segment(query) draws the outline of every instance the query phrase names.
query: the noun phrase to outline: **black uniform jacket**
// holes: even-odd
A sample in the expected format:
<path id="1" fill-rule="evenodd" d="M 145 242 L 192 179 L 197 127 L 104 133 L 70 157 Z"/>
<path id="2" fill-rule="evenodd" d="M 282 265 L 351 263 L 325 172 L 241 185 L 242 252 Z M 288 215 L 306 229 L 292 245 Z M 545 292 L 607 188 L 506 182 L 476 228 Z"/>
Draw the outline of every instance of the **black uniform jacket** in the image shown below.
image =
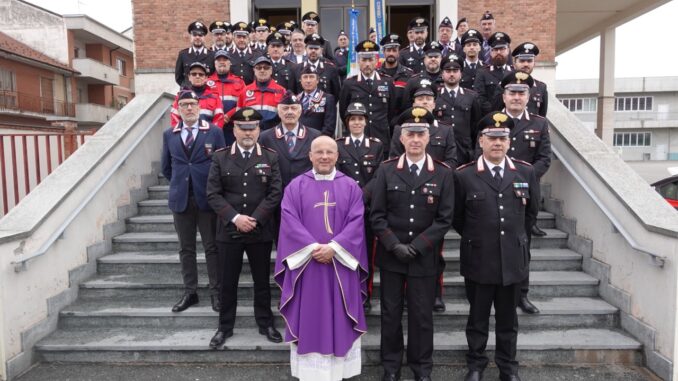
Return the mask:
<path id="1" fill-rule="evenodd" d="M 534 83 L 530 90 L 530 98 L 528 102 L 527 108 L 530 113 L 536 114 L 543 117 L 546 117 L 548 106 L 548 96 L 547 85 L 544 83 L 535 79 L 534 78 Z"/>
<path id="2" fill-rule="evenodd" d="M 318 88 L 336 97 L 339 95 L 341 86 L 338 70 L 334 63 L 324 58 L 320 58 L 316 70 L 319 79 Z M 301 73 L 304 68 L 310 64 L 307 60 L 300 64 L 296 64 L 295 72 L 296 84 L 294 90 L 295 93 L 301 92 L 303 89 L 301 85 Z"/>
<path id="3" fill-rule="evenodd" d="M 454 131 L 450 125 L 441 124 L 436 120 L 434 124 L 429 129 L 429 143 L 427 144 L 426 151 L 433 159 L 443 162 L 451 168 L 456 168 L 458 155 Z M 401 132 L 401 126 L 397 125 L 394 130 L 389 154 L 391 158 L 398 157 L 404 153 L 404 147 L 400 141 Z"/>
<path id="4" fill-rule="evenodd" d="M 457 158 L 457 164 L 463 164 L 469 162 L 474 158 L 473 152 L 475 148 L 475 143 L 477 135 L 477 123 L 483 116 L 481 111 L 479 98 L 476 92 L 462 87 L 458 88 L 456 97 L 451 97 L 447 92 L 446 88 L 443 85 L 440 89 L 435 102 L 436 106 L 434 112 L 434 116 L 443 124 L 450 125 L 454 132 L 456 144 Z"/>
<path id="5" fill-rule="evenodd" d="M 203 46 L 201 50 L 197 52 L 192 46 L 182 50 L 178 54 L 175 66 L 175 82 L 181 87 L 186 87 L 190 86 L 188 79 L 189 66 L 195 62 L 200 62 L 209 67 L 213 67 L 213 58 L 210 63 L 210 52 L 208 48 Z"/>
<path id="6" fill-rule="evenodd" d="M 513 128 L 510 133 L 511 145 L 508 152 L 508 156 L 530 163 L 534 168 L 535 174 L 538 180 L 546 173 L 551 163 L 551 147 L 549 129 L 548 123 L 546 119 L 537 115 L 524 112 Z"/>
<path id="7" fill-rule="evenodd" d="M 312 165 L 309 158 L 309 153 L 312 140 L 321 135 L 316 129 L 311 129 L 300 124 L 296 141 L 293 151 L 289 152 L 286 141 L 285 136 L 286 129 L 280 123 L 275 127 L 262 132 L 259 138 L 259 143 L 264 146 L 273 149 L 278 155 L 281 176 L 282 180 L 283 188 L 295 177 L 311 169 Z"/>
<path id="8" fill-rule="evenodd" d="M 208 205 L 218 214 L 216 240 L 224 242 L 243 242 L 247 243 L 270 242 L 274 239 L 276 226 L 272 217 L 282 198 L 282 184 L 277 154 L 272 150 L 256 145 L 247 161 L 243 157 L 236 144 L 215 153 L 208 177 L 207 192 Z M 231 221 L 238 213 L 257 219 L 257 228 L 251 232 L 245 233 L 238 232 L 235 226 Z"/>
<path id="9" fill-rule="evenodd" d="M 453 226 L 460 235 L 461 275 L 477 283 L 508 285 L 518 283 L 528 276 L 529 244 L 527 233 L 536 220 L 539 200 L 539 188 L 532 166 L 527 163 L 506 157 L 503 177 L 499 186 L 493 177 L 492 170 L 481 156 L 477 162 L 472 162 L 460 167 L 454 172 L 455 188 L 455 209 Z"/>
<path id="10" fill-rule="evenodd" d="M 280 85 L 284 88 L 291 90 L 295 88 L 296 84 L 296 64 L 288 59 L 283 57 L 279 62 L 273 62 L 273 71 L 272 78 Z"/>
<path id="11" fill-rule="evenodd" d="M 230 71 L 234 74 L 242 78 L 246 85 L 251 84 L 254 80 L 254 74 L 252 64 L 256 58 L 257 58 L 261 55 L 258 51 L 254 51 L 249 47 L 244 50 L 243 57 L 240 57 L 240 51 L 236 48 L 229 50 L 229 56 L 231 63 L 231 67 Z"/>
<path id="12" fill-rule="evenodd" d="M 316 90 L 313 96 L 309 101 L 309 105 L 307 109 L 303 110 L 300 119 L 300 123 L 305 126 L 318 130 L 324 135 L 334 138 L 335 131 L 337 122 L 336 117 L 337 114 L 335 97 L 321 90 Z M 306 94 L 302 92 L 297 95 L 298 99 L 302 99 Z"/>
<path id="13" fill-rule="evenodd" d="M 505 64 L 502 70 L 497 69 L 494 65 L 489 65 L 477 70 L 476 76 L 473 88 L 480 96 L 482 114 L 485 115 L 492 111 L 500 111 L 503 107 L 502 92 L 501 81 L 505 75 L 512 71 L 511 67 Z"/>
<path id="14" fill-rule="evenodd" d="M 416 276 L 437 276 L 444 236 L 451 227 L 454 205 L 453 171 L 445 164 L 434 160 L 427 154 L 424 167 L 415 179 L 411 175 L 404 154 L 398 158 L 386 161 L 380 166 L 372 183 L 372 197 L 370 217 L 372 229 L 380 242 L 377 251 L 377 263 L 383 270 Z M 412 244 L 418 253 L 415 259 L 408 263 L 401 263 L 390 251 L 399 243 Z"/>
<path id="15" fill-rule="evenodd" d="M 393 83 L 391 79 L 380 76 L 378 72 L 375 72 L 373 83 L 368 85 L 364 76 L 360 73 L 345 80 L 339 99 L 339 113 L 342 120 L 346 120 L 346 111 L 350 103 L 359 102 L 363 104 L 367 110 L 368 114 L 367 123 L 364 133 L 368 136 L 374 137 L 380 140 L 384 145 L 384 150 L 388 149 L 390 142 L 391 130 L 389 121 L 396 116 L 395 101 L 395 91 Z"/>
<path id="16" fill-rule="evenodd" d="M 371 184 L 377 169 L 383 160 L 383 144 L 377 139 L 363 135 L 360 145 L 357 149 L 350 135 L 343 138 L 336 138 L 339 156 L 336 167 L 339 171 L 354 179 L 363 190 L 365 203 L 368 203 L 371 197 Z"/>

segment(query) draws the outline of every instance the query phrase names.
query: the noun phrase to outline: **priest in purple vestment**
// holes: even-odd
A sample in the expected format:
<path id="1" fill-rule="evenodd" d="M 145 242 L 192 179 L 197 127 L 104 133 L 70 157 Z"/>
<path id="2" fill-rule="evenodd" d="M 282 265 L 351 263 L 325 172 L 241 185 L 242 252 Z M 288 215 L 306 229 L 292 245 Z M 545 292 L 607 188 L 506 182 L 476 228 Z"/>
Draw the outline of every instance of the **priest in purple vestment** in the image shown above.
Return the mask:
<path id="1" fill-rule="evenodd" d="M 362 306 L 366 293 L 367 263 L 364 230 L 362 191 L 355 181 L 335 169 L 338 153 L 336 142 L 328 137 L 322 136 L 313 140 L 309 154 L 313 169 L 295 178 L 284 190 L 280 229 L 274 278 L 281 290 L 280 312 L 286 323 L 285 340 L 291 344 L 291 374 L 301 380 L 328 381 L 340 380 L 360 374 L 361 368 L 360 340 L 367 328 Z"/>

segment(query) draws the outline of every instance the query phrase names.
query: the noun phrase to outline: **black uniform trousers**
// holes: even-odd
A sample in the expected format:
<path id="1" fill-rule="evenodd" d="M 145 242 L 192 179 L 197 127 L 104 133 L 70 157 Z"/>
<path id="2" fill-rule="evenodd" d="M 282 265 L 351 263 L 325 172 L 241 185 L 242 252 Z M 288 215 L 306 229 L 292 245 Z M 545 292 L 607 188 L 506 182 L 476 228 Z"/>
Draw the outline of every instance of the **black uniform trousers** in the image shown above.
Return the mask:
<path id="1" fill-rule="evenodd" d="M 414 373 L 416 378 L 430 376 L 432 371 L 433 337 L 433 309 L 436 280 L 435 276 L 416 277 L 381 269 L 380 273 L 381 279 L 381 360 L 384 370 L 389 373 L 399 374 L 404 350 L 402 321 L 403 301 L 407 297 L 408 314 L 407 363 Z"/>
<path id="2" fill-rule="evenodd" d="M 202 242 L 204 248 L 209 281 L 209 294 L 212 296 L 218 296 L 220 287 L 218 273 L 218 266 L 217 249 L 215 241 L 216 227 L 216 214 L 212 211 L 203 211 L 198 208 L 193 196 L 189 196 L 186 210 L 180 213 L 174 212 L 173 217 L 175 229 L 178 235 L 180 250 L 179 251 L 183 281 L 185 289 L 185 294 L 192 294 L 197 293 L 198 276 L 196 252 L 196 236 L 197 230 L 199 230 Z"/>
<path id="3" fill-rule="evenodd" d="M 251 243 L 231 242 L 217 242 L 219 257 L 221 281 L 221 309 L 219 315 L 219 330 L 227 332 L 232 331 L 235 323 L 237 305 L 238 285 L 243 262 L 243 253 L 247 254 L 252 277 L 254 284 L 254 312 L 257 325 L 262 328 L 273 326 L 273 316 L 271 308 L 270 274 L 272 242 Z"/>
<path id="4" fill-rule="evenodd" d="M 521 282 L 520 287 L 521 296 L 525 296 L 526 297 L 529 291 L 529 266 L 531 262 L 531 248 L 532 230 L 528 229 L 526 232 L 528 240 L 528 274 L 526 278 Z M 537 184 L 539 188 L 537 190 L 541 196 L 540 187 L 540 178 L 537 178 Z M 538 218 L 535 218 L 535 226 L 538 222 Z M 542 200 L 539 200 L 540 205 Z"/>
<path id="5" fill-rule="evenodd" d="M 518 330 L 518 319 L 516 309 L 520 293 L 520 283 L 512 284 L 507 286 L 488 284 L 481 284 L 465 278 L 465 285 L 466 295 L 470 305 L 470 310 L 466 328 L 466 336 L 469 349 L 466 355 L 467 365 L 470 370 L 482 371 L 487 367 L 489 360 L 485 353 L 489 332 L 489 322 L 492 304 L 494 304 L 495 314 L 495 331 L 496 339 L 495 362 L 501 373 L 508 375 L 518 374 L 518 362 L 515 361 Z"/>

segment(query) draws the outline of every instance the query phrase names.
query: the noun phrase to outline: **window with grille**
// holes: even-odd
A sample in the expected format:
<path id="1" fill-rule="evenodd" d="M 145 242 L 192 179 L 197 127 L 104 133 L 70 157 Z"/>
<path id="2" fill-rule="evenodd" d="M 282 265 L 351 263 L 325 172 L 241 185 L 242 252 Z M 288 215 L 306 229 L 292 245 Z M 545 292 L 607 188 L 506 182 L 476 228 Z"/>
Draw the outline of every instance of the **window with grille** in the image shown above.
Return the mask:
<path id="1" fill-rule="evenodd" d="M 560 100 L 562 104 L 572 112 L 596 112 L 597 108 L 597 98 L 561 98 Z"/>
<path id="2" fill-rule="evenodd" d="M 634 97 L 615 97 L 615 111 L 652 111 L 653 103 L 653 96 L 636 96 Z"/>
<path id="3" fill-rule="evenodd" d="M 614 133 L 614 146 L 631 147 L 642 147 L 651 146 L 651 132 L 624 132 L 622 133 Z"/>

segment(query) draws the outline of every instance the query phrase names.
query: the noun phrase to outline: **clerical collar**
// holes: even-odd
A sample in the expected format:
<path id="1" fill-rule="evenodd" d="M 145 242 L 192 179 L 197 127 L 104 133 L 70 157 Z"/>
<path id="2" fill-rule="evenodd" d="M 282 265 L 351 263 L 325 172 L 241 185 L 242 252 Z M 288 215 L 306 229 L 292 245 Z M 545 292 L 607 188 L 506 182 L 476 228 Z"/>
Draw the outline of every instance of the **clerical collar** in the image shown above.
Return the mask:
<path id="1" fill-rule="evenodd" d="M 336 175 L 336 168 L 333 168 L 332 172 L 331 173 L 326 175 L 320 174 L 316 172 L 315 168 L 312 169 L 312 170 L 314 177 L 316 181 L 333 181 Z"/>
<path id="2" fill-rule="evenodd" d="M 241 146 L 240 145 L 236 143 L 238 148 L 243 156 L 245 152 L 249 152 L 251 156 L 253 149 L 254 151 L 254 146 L 249 149 L 246 149 Z"/>
<path id="3" fill-rule="evenodd" d="M 406 159 L 408 167 L 409 168 L 413 165 L 411 164 L 416 164 L 418 168 L 418 174 L 424 167 L 424 166 L 426 159 L 426 154 L 424 154 L 422 158 L 418 161 L 416 162 L 412 162 L 408 156 L 406 154 Z"/>

